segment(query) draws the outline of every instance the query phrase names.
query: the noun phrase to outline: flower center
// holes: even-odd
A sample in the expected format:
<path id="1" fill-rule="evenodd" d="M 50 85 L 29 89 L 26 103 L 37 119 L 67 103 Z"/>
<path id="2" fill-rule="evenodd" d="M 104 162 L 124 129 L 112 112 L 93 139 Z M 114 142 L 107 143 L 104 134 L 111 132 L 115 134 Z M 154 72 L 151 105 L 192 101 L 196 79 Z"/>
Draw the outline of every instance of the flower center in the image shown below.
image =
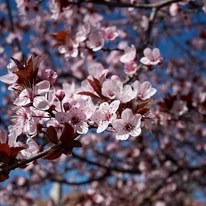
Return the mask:
<path id="1" fill-rule="evenodd" d="M 75 116 L 71 118 L 71 123 L 75 125 L 79 123 L 80 122 L 80 118 L 76 116 Z"/>
<path id="2" fill-rule="evenodd" d="M 107 113 L 106 112 L 104 119 L 105 121 L 109 121 L 112 115 L 113 114 Z"/>
<path id="3" fill-rule="evenodd" d="M 129 131 L 129 132 L 133 130 L 134 126 L 132 124 L 128 123 L 125 125 L 125 130 Z"/>

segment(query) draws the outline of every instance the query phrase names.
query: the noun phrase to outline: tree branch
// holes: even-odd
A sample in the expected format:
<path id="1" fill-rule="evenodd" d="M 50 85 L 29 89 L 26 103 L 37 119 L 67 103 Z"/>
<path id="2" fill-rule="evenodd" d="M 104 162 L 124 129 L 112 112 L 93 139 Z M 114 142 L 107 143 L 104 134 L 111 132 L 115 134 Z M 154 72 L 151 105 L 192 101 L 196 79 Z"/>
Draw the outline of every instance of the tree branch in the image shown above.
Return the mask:
<path id="1" fill-rule="evenodd" d="M 108 170 L 106 170 L 106 172 L 100 176 L 98 177 L 94 177 L 86 179 L 88 180 L 77 182 L 72 182 L 65 180 L 67 179 L 62 179 L 58 177 L 51 177 L 50 180 L 60 183 L 66 184 L 69 185 L 78 185 L 76 186 L 81 185 L 88 184 L 95 181 L 101 181 L 105 179 L 106 177 L 110 175 L 110 171 Z"/>
<path id="2" fill-rule="evenodd" d="M 138 174 L 142 173 L 141 172 L 140 170 L 136 168 L 130 169 L 126 169 L 118 167 L 114 167 L 114 166 L 112 167 L 101 164 L 98 162 L 93 161 L 79 155 L 74 153 L 74 152 L 72 153 L 73 157 L 74 157 L 80 160 L 89 164 L 97 166 L 103 168 L 107 170 L 120 172 L 123 173 Z"/>
<path id="3" fill-rule="evenodd" d="M 76 4 L 81 3 L 91 3 L 101 5 L 110 6 L 108 7 L 123 8 L 135 8 L 146 9 L 159 8 L 159 9 L 165 6 L 170 5 L 170 4 L 175 2 L 179 2 L 181 0 L 167 0 L 165 1 L 152 4 L 136 4 L 124 3 L 114 2 L 110 2 L 103 0 L 91 0 L 85 1 L 87 0 L 82 0 Z"/>
<path id="4" fill-rule="evenodd" d="M 41 152 L 34 156 L 25 160 L 22 160 L 12 165 L 8 165 L 10 166 L 4 168 L 0 168 L 0 173 L 8 172 L 21 166 L 23 166 L 33 161 L 45 156 L 46 155 L 52 150 L 55 150 L 59 148 L 62 144 L 63 143 L 59 143 L 57 144 L 52 146 L 46 150 L 42 152 Z"/>

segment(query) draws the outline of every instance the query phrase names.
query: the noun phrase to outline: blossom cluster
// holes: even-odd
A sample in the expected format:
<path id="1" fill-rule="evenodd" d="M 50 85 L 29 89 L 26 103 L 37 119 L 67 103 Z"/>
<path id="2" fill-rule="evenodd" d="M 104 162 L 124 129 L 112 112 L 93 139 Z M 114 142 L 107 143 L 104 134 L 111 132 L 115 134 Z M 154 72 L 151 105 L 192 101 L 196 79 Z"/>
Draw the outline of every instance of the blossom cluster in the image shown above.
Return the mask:
<path id="1" fill-rule="evenodd" d="M 50 69 L 43 70 L 39 73 L 39 66 L 44 57 L 38 56 L 34 58 L 30 58 L 23 66 L 17 59 L 12 58 L 13 62 L 8 65 L 8 74 L 0 77 L 0 80 L 10 85 L 8 88 L 16 93 L 16 97 L 13 102 L 15 106 L 15 115 L 12 120 L 14 124 L 9 127 L 9 145 L 15 147 L 24 145 L 16 139 L 21 135 L 27 136 L 27 147 L 20 151 L 19 158 L 28 158 L 38 151 L 38 146 L 33 138 L 47 131 L 49 127 L 55 128 L 59 139 L 66 123 L 73 127 L 75 134 L 86 134 L 90 128 L 97 128 L 95 132 L 100 133 L 107 130 L 115 133 L 117 139 L 121 140 L 125 140 L 132 136 L 136 136 L 140 135 L 142 127 L 147 120 L 152 118 L 150 113 L 151 97 L 156 93 L 156 89 L 147 81 L 141 83 L 137 80 L 130 84 L 124 82 L 117 76 L 108 74 L 109 72 L 99 63 L 91 63 L 88 68 L 88 78 L 82 82 L 81 86 L 77 86 L 74 82 L 70 84 L 68 83 L 63 83 L 62 88 L 55 88 L 54 85 L 57 78 L 57 73 Z M 123 54 L 122 59 L 126 59 Z"/>

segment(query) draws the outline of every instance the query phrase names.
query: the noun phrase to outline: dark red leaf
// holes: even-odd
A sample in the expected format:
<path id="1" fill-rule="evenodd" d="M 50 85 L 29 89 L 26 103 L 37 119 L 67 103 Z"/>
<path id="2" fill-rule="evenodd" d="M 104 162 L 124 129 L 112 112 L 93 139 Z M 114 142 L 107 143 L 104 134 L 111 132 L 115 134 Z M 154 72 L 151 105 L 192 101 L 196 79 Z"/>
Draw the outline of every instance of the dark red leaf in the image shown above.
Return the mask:
<path id="1" fill-rule="evenodd" d="M 0 151 L 1 153 L 5 153 L 8 157 L 9 156 L 11 155 L 11 151 L 8 144 L 4 143 L 3 143 L 1 144 L 0 145 Z"/>
<path id="2" fill-rule="evenodd" d="M 82 92 L 77 93 L 79 94 L 89 96 L 94 98 L 99 99 L 100 97 L 91 92 L 84 91 Z"/>
<path id="3" fill-rule="evenodd" d="M 48 139 L 53 143 L 56 144 L 58 143 L 58 139 L 56 130 L 53 126 L 49 126 L 46 131 Z"/>
<path id="4" fill-rule="evenodd" d="M 82 145 L 78 140 L 74 140 L 71 142 L 71 146 L 74 147 L 82 147 Z"/>
<path id="5" fill-rule="evenodd" d="M 11 58 L 15 63 L 18 69 L 20 70 L 24 70 L 24 68 L 23 64 L 16 59 L 12 57 Z"/>
<path id="6" fill-rule="evenodd" d="M 10 148 L 11 152 L 11 156 L 10 154 L 11 157 L 16 157 L 20 151 L 26 148 L 27 147 L 22 147 L 24 146 L 20 147 L 12 147 Z"/>
<path id="7" fill-rule="evenodd" d="M 66 123 L 65 124 L 63 131 L 61 135 L 60 140 L 63 144 L 63 145 L 67 145 L 71 143 L 73 140 L 74 130 L 72 126 L 70 124 Z"/>
<path id="8" fill-rule="evenodd" d="M 12 58 L 16 64 L 19 69 L 18 71 L 14 72 L 18 77 L 18 83 L 24 86 L 27 85 L 25 86 L 31 87 L 34 83 L 36 81 L 36 77 L 38 70 L 37 72 L 36 70 L 34 74 L 33 67 L 33 62 L 32 57 L 31 57 L 28 62 L 29 63 L 25 63 L 25 66 L 20 66 L 20 62 L 17 60 L 13 58 Z"/>
<path id="9" fill-rule="evenodd" d="M 102 97 L 101 88 L 100 86 L 99 88 L 99 84 L 96 84 L 96 82 L 89 79 L 86 80 L 90 83 L 90 84 L 96 93 L 101 97 Z"/>
<path id="10" fill-rule="evenodd" d="M 136 113 L 138 113 L 142 115 L 147 114 L 145 113 L 149 112 L 152 102 L 152 99 L 147 99 L 149 100 L 144 100 L 140 102 L 138 102 L 137 109 Z"/>

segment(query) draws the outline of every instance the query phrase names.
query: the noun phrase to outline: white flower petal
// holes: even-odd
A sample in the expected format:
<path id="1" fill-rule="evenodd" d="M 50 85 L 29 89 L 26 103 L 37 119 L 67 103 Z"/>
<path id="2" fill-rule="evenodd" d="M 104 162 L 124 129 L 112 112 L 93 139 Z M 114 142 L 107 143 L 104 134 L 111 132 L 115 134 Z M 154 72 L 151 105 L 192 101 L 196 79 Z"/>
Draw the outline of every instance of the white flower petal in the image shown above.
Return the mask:
<path id="1" fill-rule="evenodd" d="M 97 133 L 100 133 L 104 131 L 104 129 L 105 131 L 108 126 L 109 125 L 109 121 L 100 121 L 100 122 L 97 129 Z"/>
<path id="2" fill-rule="evenodd" d="M 41 96 L 38 96 L 34 98 L 33 101 L 33 106 L 38 109 L 41 110 L 45 110 L 49 109 L 49 102 L 45 97 Z"/>
<path id="3" fill-rule="evenodd" d="M 120 135 L 116 134 L 116 139 L 121 140 L 127 140 L 129 138 L 129 134 Z"/>

